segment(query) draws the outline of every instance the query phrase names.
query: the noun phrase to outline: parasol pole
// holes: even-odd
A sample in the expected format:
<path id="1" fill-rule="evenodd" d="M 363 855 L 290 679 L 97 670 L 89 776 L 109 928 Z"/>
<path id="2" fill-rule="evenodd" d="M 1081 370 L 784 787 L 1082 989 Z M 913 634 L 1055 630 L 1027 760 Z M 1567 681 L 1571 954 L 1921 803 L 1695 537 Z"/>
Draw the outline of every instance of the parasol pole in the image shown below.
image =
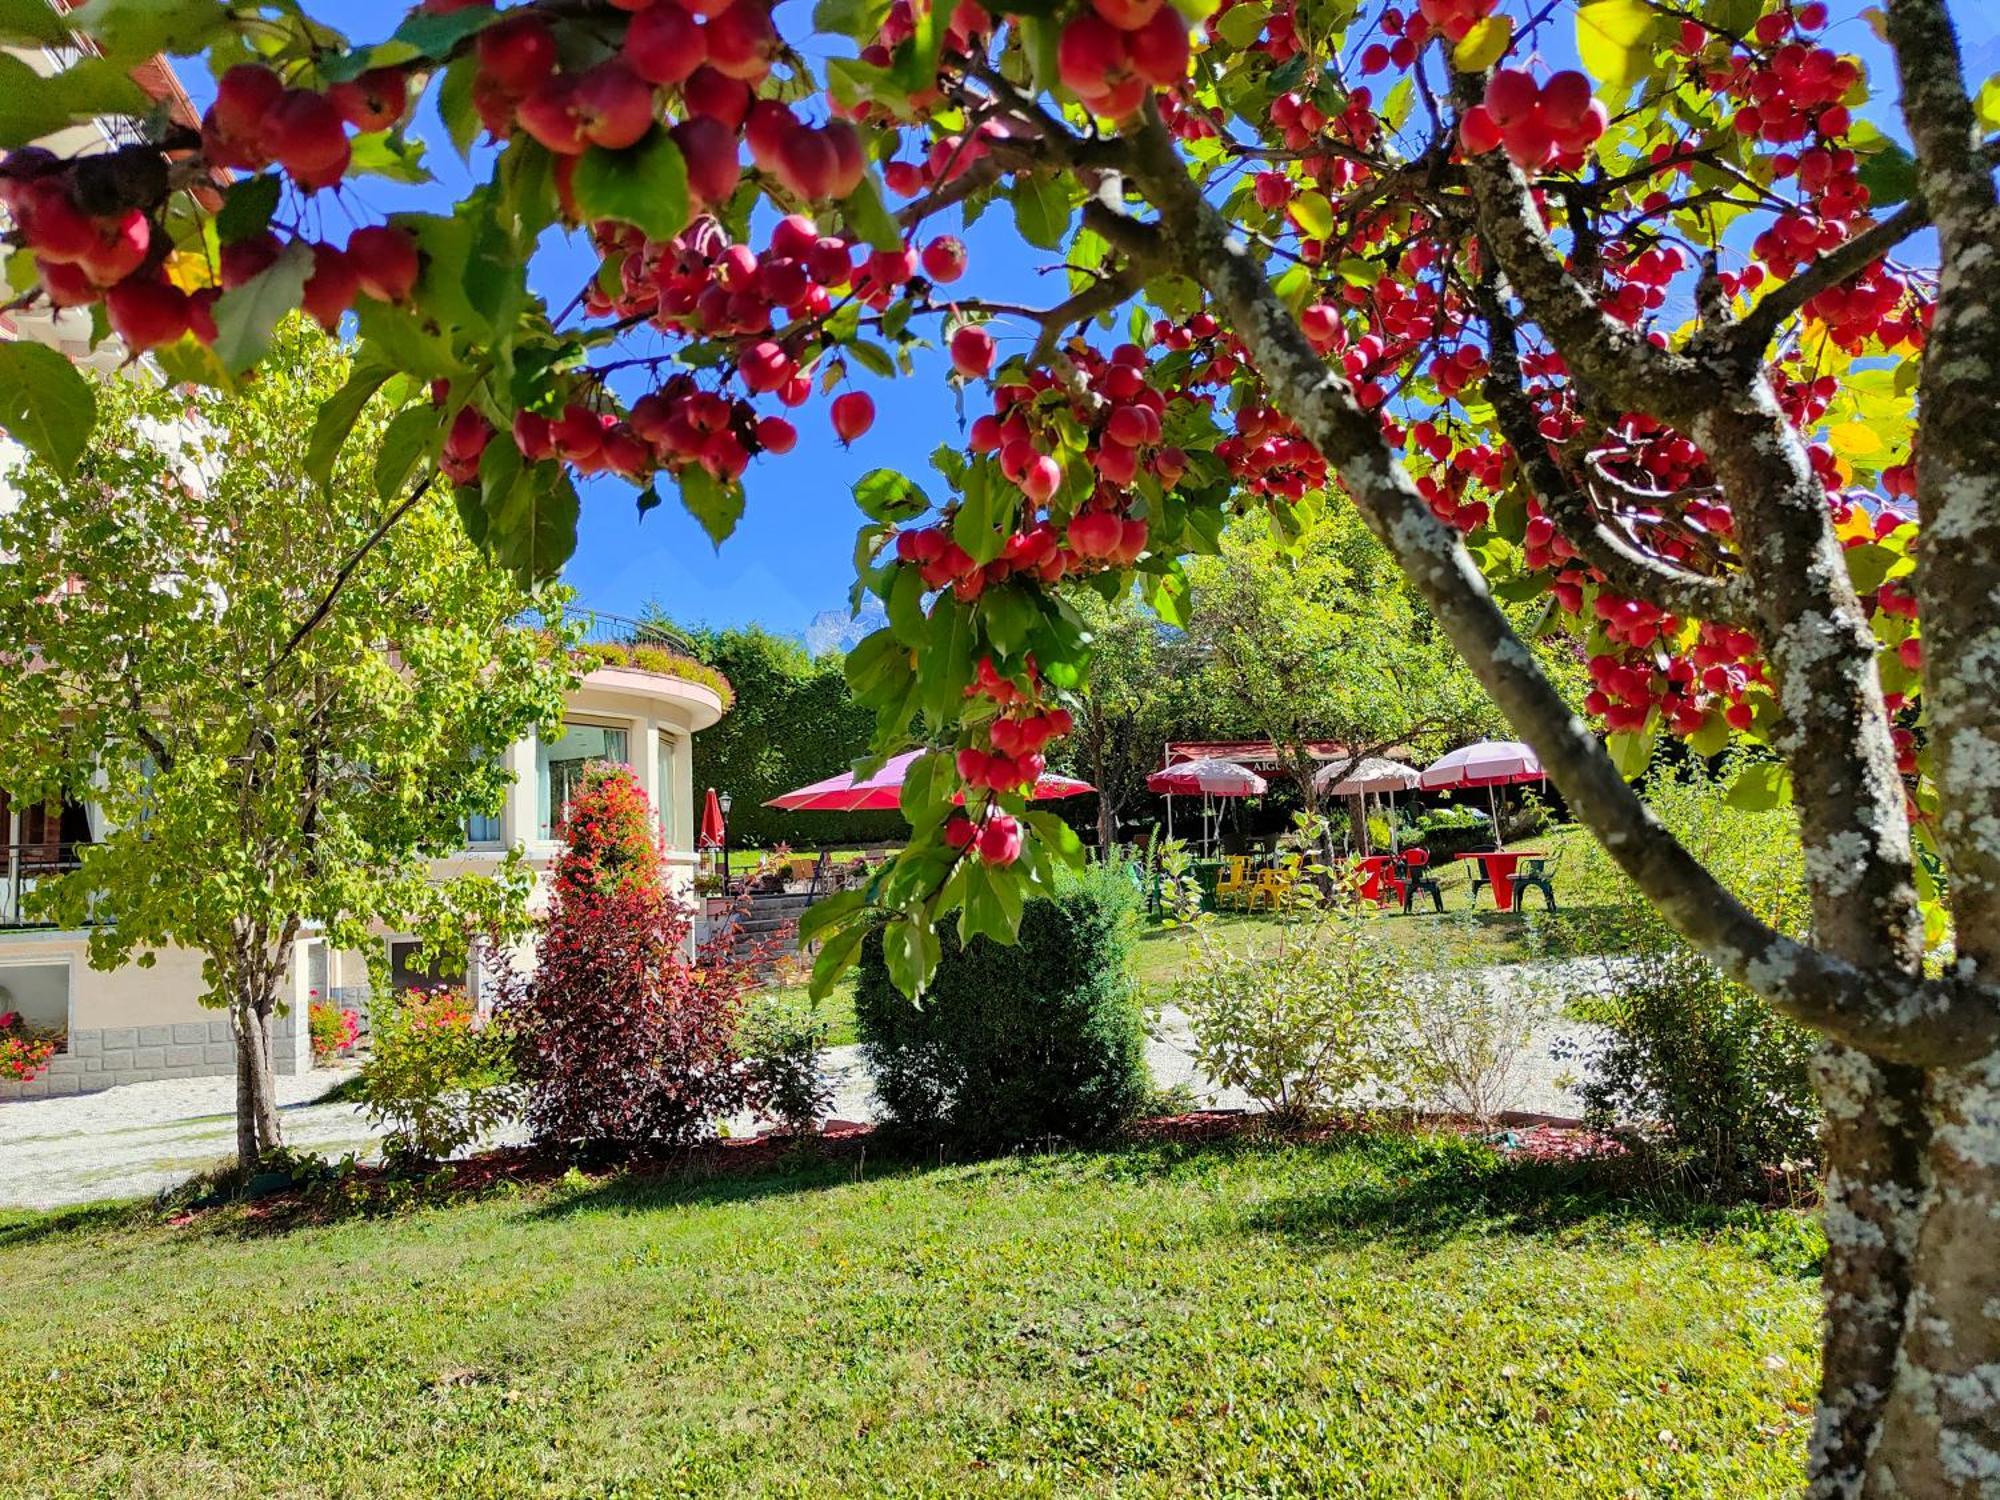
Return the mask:
<path id="1" fill-rule="evenodd" d="M 1490 782 L 1487 788 L 1489 795 L 1489 807 L 1491 812 L 1496 852 L 1505 846 L 1502 839 L 1497 806 L 1497 798 L 1495 785 Z"/>

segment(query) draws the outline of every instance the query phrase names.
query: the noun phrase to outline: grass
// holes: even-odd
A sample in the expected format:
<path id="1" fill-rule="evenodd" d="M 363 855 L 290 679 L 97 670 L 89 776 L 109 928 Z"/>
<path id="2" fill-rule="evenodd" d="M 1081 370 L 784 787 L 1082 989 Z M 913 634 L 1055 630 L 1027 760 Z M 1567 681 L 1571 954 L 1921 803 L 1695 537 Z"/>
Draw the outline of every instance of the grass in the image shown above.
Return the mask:
<path id="1" fill-rule="evenodd" d="M 1696 1214 L 1594 1192 L 1569 1165 L 1514 1165 L 1466 1143 L 1377 1135 L 1310 1143 L 1166 1144 L 939 1167 L 827 1164 L 695 1182 L 568 1181 L 551 1189 L 273 1234 L 226 1215 L 179 1230 L 131 1213 L 1 1214 L 0 1391 L 0 1489 L 11 1495 L 953 1495 L 1782 1496 L 1797 1491 L 1811 1406 L 1814 1229 L 1789 1214 Z"/>

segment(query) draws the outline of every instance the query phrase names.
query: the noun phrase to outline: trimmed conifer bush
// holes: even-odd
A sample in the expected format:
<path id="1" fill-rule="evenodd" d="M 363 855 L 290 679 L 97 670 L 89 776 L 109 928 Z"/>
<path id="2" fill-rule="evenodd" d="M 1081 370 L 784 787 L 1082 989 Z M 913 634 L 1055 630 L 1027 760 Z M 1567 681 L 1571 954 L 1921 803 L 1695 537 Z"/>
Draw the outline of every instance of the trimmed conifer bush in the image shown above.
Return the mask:
<path id="1" fill-rule="evenodd" d="M 982 1150 L 1049 1139 L 1080 1140 L 1100 1136 L 1135 1116 L 1149 1092 L 1143 1011 L 1129 968 L 1137 902 L 1130 883 L 1111 870 L 1065 881 L 1058 894 L 1026 904 L 1017 946 L 1001 945 L 981 936 L 963 945 L 954 922 L 941 927 L 942 957 L 935 978 L 919 1004 L 897 992 L 886 971 L 879 929 L 865 941 L 856 992 L 857 1027 L 886 1116 L 894 1125 Z"/>

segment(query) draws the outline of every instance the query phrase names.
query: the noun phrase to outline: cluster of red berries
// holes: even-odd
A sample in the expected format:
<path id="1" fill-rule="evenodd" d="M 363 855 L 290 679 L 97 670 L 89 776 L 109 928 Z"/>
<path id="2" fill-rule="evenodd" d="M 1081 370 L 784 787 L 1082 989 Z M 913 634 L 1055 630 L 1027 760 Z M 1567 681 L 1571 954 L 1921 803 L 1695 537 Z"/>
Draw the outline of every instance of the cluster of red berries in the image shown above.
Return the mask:
<path id="1" fill-rule="evenodd" d="M 1467 110 L 1460 120 L 1460 140 L 1467 153 L 1482 154 L 1503 147 L 1511 160 L 1525 171 L 1538 171 L 1553 165 L 1568 171 L 1581 166 L 1586 151 L 1608 128 L 1608 111 L 1593 95 L 1589 78 L 1577 70 L 1558 71 L 1542 84 L 1524 69 L 1498 68 L 1490 79 L 1482 103 Z"/>
<path id="2" fill-rule="evenodd" d="M 1363 49 L 1359 59 L 1360 72 L 1371 75 L 1394 67 L 1400 70 L 1412 67 L 1421 48 L 1436 34 L 1450 43 L 1457 43 L 1479 22 L 1493 11 L 1497 0 L 1418 0 L 1417 10 L 1407 14 L 1393 7 L 1384 11 L 1378 24 L 1383 32 L 1395 38 L 1389 43 L 1372 43 Z"/>
<path id="3" fill-rule="evenodd" d="M 1057 70 L 1062 83 L 1096 114 L 1120 120 L 1134 112 L 1153 89 L 1176 86 L 1186 76 L 1191 54 L 1188 24 L 1166 0 L 1090 0 L 1090 6 L 1065 23 L 1058 41 Z"/>
<path id="4" fill-rule="evenodd" d="M 347 128 L 367 134 L 388 129 L 401 120 L 409 106 L 408 74 L 392 66 L 363 73 L 359 78 L 333 85 L 325 93 L 287 86 L 276 72 L 259 64 L 240 64 L 228 70 L 218 82 L 216 98 L 202 120 L 203 156 L 211 166 L 257 173 L 275 162 L 300 189 L 311 192 L 337 185 L 351 165 L 352 149 Z"/>

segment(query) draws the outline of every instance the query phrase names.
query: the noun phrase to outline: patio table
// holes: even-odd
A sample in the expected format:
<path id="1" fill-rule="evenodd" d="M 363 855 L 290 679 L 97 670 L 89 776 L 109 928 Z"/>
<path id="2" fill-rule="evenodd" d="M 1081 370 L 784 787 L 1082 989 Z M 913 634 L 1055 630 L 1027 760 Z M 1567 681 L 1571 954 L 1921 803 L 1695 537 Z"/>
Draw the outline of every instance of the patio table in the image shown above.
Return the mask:
<path id="1" fill-rule="evenodd" d="M 1514 896 L 1510 880 L 1522 859 L 1547 857 L 1542 850 L 1494 850 L 1462 853 L 1455 857 L 1461 861 L 1477 861 L 1482 863 L 1488 881 L 1492 888 L 1497 910 L 1504 912 L 1514 910 Z"/>

